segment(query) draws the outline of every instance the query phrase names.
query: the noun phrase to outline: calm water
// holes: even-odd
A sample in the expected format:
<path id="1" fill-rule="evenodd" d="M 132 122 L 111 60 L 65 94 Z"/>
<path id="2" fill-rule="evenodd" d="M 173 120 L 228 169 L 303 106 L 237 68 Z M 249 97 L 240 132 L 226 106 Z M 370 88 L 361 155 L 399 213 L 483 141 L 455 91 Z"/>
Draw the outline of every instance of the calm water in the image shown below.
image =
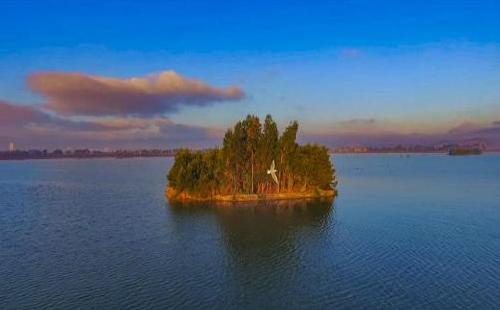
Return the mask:
<path id="1" fill-rule="evenodd" d="M 500 308 L 500 156 L 454 157 L 431 155 L 413 155 L 407 158 L 396 155 L 334 156 L 340 180 L 340 195 L 335 202 L 300 203 L 296 206 L 280 205 L 229 207 L 171 206 L 164 200 L 165 173 L 172 163 L 172 159 L 81 160 L 0 162 L 0 308 L 60 308 L 274 308 L 437 308 Z"/>

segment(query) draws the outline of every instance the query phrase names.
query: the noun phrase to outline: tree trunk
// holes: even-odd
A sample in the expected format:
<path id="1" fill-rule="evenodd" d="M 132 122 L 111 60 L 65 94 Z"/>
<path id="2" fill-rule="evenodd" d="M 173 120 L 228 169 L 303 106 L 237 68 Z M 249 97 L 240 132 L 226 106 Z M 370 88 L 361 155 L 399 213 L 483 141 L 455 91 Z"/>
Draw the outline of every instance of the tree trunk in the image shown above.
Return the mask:
<path id="1" fill-rule="evenodd" d="M 277 185 L 278 191 L 278 193 L 280 193 L 280 189 L 282 185 L 282 176 L 284 172 L 283 163 L 283 152 L 281 152 L 280 155 L 280 169 L 278 175 L 279 184 Z"/>
<path id="2" fill-rule="evenodd" d="M 252 150 L 251 167 L 251 192 L 253 195 L 254 191 L 254 154 Z"/>

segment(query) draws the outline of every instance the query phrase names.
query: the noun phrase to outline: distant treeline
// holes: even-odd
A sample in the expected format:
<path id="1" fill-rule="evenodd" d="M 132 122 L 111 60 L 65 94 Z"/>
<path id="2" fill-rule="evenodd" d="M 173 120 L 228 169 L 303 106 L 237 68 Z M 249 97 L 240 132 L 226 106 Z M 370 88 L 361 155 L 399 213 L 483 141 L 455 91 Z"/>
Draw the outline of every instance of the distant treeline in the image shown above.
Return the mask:
<path id="1" fill-rule="evenodd" d="M 447 153 L 453 150 L 459 148 L 476 149 L 483 150 L 487 148 L 482 145 L 478 146 L 474 145 L 464 147 L 459 144 L 445 144 L 443 145 L 430 146 L 422 145 L 401 145 L 385 147 L 365 147 L 361 146 L 345 147 L 338 147 L 333 149 L 331 153 L 336 153 L 340 154 L 345 153 Z"/>
<path id="2" fill-rule="evenodd" d="M 262 125 L 257 116 L 249 115 L 244 120 L 240 121 L 231 129 L 226 132 L 223 141 L 222 148 L 203 151 L 180 150 L 175 157 L 175 162 L 168 175 L 169 185 L 177 191 L 201 196 L 239 194 L 260 194 L 311 191 L 317 189 L 331 189 L 335 176 L 335 171 L 333 167 L 326 147 L 314 144 L 298 145 L 296 141 L 298 126 L 296 121 L 290 123 L 280 136 L 276 125 L 271 116 L 267 115 Z M 267 172 L 274 159 L 280 186 L 275 183 Z"/>
<path id="3" fill-rule="evenodd" d="M 14 151 L 0 152 L 0 160 L 12 160 L 35 159 L 47 159 L 70 158 L 119 158 L 142 157 L 162 157 L 175 156 L 178 150 L 176 149 L 172 149 L 162 150 L 158 149 L 126 150 L 104 151 L 84 149 L 68 150 L 64 151 L 59 149 L 53 151 L 33 149 L 31 150 L 18 150 Z"/>

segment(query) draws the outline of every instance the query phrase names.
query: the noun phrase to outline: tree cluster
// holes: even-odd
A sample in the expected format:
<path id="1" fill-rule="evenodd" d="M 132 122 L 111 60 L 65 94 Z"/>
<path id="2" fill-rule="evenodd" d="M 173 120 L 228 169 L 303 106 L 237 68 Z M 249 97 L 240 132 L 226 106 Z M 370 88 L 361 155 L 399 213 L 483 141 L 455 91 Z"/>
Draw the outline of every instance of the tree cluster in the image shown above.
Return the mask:
<path id="1" fill-rule="evenodd" d="M 262 125 L 257 116 L 249 115 L 245 119 L 239 122 L 225 133 L 222 148 L 203 151 L 180 150 L 175 157 L 175 162 L 168 175 L 169 185 L 177 191 L 181 191 L 202 196 L 238 194 L 261 194 L 311 191 L 318 189 L 330 189 L 335 180 L 335 171 L 333 167 L 326 147 L 314 144 L 299 145 L 296 141 L 299 124 L 295 121 L 290 123 L 280 136 L 276 125 L 271 116 L 267 115 Z M 274 159 L 276 167 L 279 185 L 266 173 Z"/>

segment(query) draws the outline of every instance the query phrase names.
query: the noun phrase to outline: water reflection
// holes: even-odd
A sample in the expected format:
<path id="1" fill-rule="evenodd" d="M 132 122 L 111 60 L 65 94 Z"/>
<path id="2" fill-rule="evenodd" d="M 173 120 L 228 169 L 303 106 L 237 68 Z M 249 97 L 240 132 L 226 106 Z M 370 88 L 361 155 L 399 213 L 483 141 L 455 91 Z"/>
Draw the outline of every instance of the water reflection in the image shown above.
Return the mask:
<path id="1" fill-rule="evenodd" d="M 225 258 L 229 273 L 229 277 L 235 294 L 252 291 L 254 297 L 264 293 L 269 294 L 268 290 L 283 290 L 296 288 L 300 273 L 310 261 L 311 255 L 318 252 L 315 247 L 319 244 L 325 244 L 325 240 L 334 226 L 334 206 L 333 199 L 319 200 L 286 201 L 231 205 L 221 204 L 171 203 L 171 210 L 175 216 L 204 216 L 214 217 L 219 229 L 224 244 Z"/>
<path id="2" fill-rule="evenodd" d="M 290 237 L 302 230 L 316 230 L 320 232 L 333 218 L 334 206 L 333 199 L 324 199 L 320 200 L 305 200 L 240 203 L 231 204 L 211 203 L 169 202 L 173 215 L 192 216 L 207 215 L 214 216 L 221 227 L 227 242 L 237 248 L 245 249 L 248 242 L 265 245 L 281 238 Z"/>

